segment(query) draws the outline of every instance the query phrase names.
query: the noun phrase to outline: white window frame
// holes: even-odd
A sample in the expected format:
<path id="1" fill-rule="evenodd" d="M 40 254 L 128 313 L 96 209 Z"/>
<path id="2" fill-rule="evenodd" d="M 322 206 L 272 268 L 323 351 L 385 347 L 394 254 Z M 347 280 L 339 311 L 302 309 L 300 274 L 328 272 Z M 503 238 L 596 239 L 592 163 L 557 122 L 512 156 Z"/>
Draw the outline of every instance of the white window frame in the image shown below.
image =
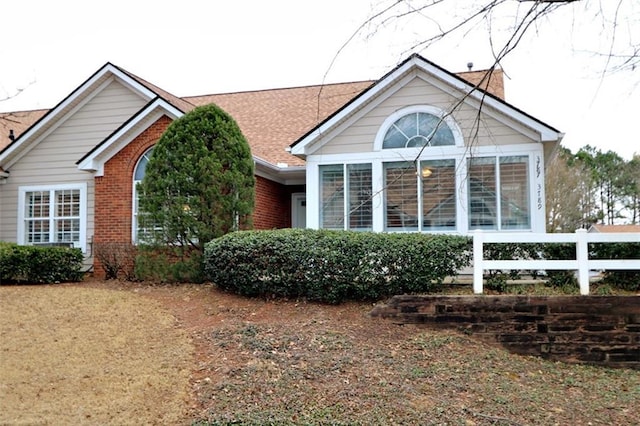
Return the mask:
<path id="1" fill-rule="evenodd" d="M 534 182 L 531 169 L 533 164 L 533 154 L 521 153 L 519 154 L 501 154 L 477 156 L 473 158 L 481 159 L 485 158 L 493 160 L 494 171 L 493 176 L 496 188 L 495 219 L 496 221 L 495 228 L 481 228 L 487 232 L 518 232 L 522 231 L 529 232 L 533 230 L 533 223 L 534 219 L 532 197 L 532 189 Z M 502 198 L 501 168 L 500 170 L 501 159 L 508 157 L 527 157 L 527 175 L 528 207 L 528 216 L 529 222 L 528 227 L 506 227 L 503 225 Z M 469 182 L 467 182 L 466 195 L 470 196 L 470 191 Z M 468 161 L 467 167 L 471 166 Z M 468 215 L 466 220 L 469 221 Z M 470 206 L 467 208 L 470 210 Z"/>
<path id="2" fill-rule="evenodd" d="M 141 162 L 145 157 L 148 163 L 150 153 L 152 152 L 155 147 L 155 145 L 145 150 L 143 154 L 139 157 L 133 170 L 132 179 L 132 199 L 131 232 L 131 239 L 132 243 L 136 245 L 139 243 L 138 238 L 138 197 L 137 186 L 142 180 L 136 180 L 136 173 Z"/>
<path id="3" fill-rule="evenodd" d="M 330 163 L 322 164 L 322 166 L 341 166 L 344 185 L 342 201 L 343 212 L 342 217 L 342 229 L 346 230 L 363 231 L 369 231 L 373 230 L 373 218 L 374 214 L 372 208 L 372 229 L 356 228 L 352 228 L 349 226 L 350 222 L 350 215 L 351 211 L 349 189 L 350 182 L 349 173 L 349 165 L 366 165 L 371 166 L 372 180 L 373 182 L 373 164 L 370 162 L 339 162 L 337 163 Z M 321 197 L 322 192 L 320 174 L 320 168 L 318 168 L 318 197 Z M 318 199 L 318 223 L 320 223 L 322 216 L 320 212 L 323 206 L 320 199 Z M 336 228 L 326 228 L 329 229 L 338 229 Z M 307 204 L 307 212 L 309 208 Z"/>
<path id="4" fill-rule="evenodd" d="M 420 148 L 390 149 L 368 152 L 313 155 L 307 157 L 307 174 L 306 178 L 307 198 L 307 228 L 319 229 L 320 190 L 319 165 L 362 163 L 372 163 L 372 186 L 373 232 L 385 232 L 384 215 L 384 181 L 383 162 L 414 161 L 417 156 L 420 161 L 448 159 L 455 159 L 456 167 L 457 229 L 448 231 L 430 230 L 423 231 L 430 233 L 452 233 L 465 235 L 472 231 L 468 227 L 468 192 L 466 180 L 468 158 L 490 156 L 494 157 L 527 155 L 529 159 L 528 166 L 530 206 L 530 229 L 514 229 L 507 232 L 545 232 L 544 185 L 543 147 L 540 143 L 533 142 L 524 144 L 475 146 L 471 148 L 464 146 L 428 147 L 420 152 Z"/>
<path id="5" fill-rule="evenodd" d="M 50 192 L 50 203 L 55 203 L 55 194 L 57 191 L 70 190 L 78 190 L 80 195 L 80 207 L 79 218 L 80 224 L 79 237 L 79 241 L 74 242 L 74 247 L 81 248 L 83 253 L 87 253 L 87 240 L 86 236 L 87 228 L 87 182 L 81 183 L 46 185 L 20 186 L 18 189 L 19 196 L 18 203 L 18 228 L 17 243 L 23 245 L 37 245 L 26 241 L 26 194 L 29 192 Z M 57 243 L 54 239 L 55 233 L 55 227 L 53 226 L 54 216 L 54 209 L 50 208 L 49 220 L 51 224 L 49 228 L 49 243 Z"/>
<path id="6" fill-rule="evenodd" d="M 451 115 L 441 108 L 429 105 L 415 105 L 402 108 L 386 118 L 378 131 L 374 143 L 374 151 L 398 151 L 415 150 L 419 151 L 423 149 L 439 149 L 451 147 L 457 147 L 464 146 L 464 140 L 461 129 Z M 427 113 L 441 118 L 450 129 L 454 137 L 455 145 L 450 145 L 434 147 L 429 146 L 425 147 L 409 148 L 391 148 L 383 149 L 383 142 L 388 131 L 395 123 L 399 119 L 407 115 L 417 113 Z"/>

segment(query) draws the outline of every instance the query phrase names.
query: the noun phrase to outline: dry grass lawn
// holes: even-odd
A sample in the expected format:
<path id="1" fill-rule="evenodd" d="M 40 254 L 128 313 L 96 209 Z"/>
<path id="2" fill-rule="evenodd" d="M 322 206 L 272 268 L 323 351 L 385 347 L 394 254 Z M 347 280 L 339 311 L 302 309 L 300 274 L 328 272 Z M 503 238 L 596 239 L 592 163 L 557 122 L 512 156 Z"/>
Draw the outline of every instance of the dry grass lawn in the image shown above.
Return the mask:
<path id="1" fill-rule="evenodd" d="M 112 281 L 50 286 L 0 286 L 0 424 L 100 424 L 225 425 L 229 424 L 282 425 L 383 425 L 402 424 L 441 425 L 640 425 L 640 371 L 569 365 L 514 355 L 454 331 L 444 332 L 397 325 L 368 316 L 373 306 L 362 302 L 330 306 L 291 301 L 257 300 L 226 294 L 209 285 L 152 286 Z"/>
<path id="2" fill-rule="evenodd" d="M 52 424 L 175 424 L 185 420 L 190 370 L 192 366 L 193 347 L 187 334 L 176 326 L 175 318 L 157 302 L 130 292 L 66 285 L 50 286 L 0 286 L 0 424 Z"/>

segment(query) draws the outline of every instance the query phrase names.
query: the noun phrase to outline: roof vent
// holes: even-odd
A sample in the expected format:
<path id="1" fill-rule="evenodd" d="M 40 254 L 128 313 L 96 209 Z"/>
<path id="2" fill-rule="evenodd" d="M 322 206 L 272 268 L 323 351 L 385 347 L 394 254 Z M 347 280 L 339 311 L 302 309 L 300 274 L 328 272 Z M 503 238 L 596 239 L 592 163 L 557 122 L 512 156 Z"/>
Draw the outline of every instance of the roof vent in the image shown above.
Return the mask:
<path id="1" fill-rule="evenodd" d="M 11 129 L 9 131 L 9 136 L 8 136 L 9 138 L 12 142 L 15 141 L 16 137 L 15 136 L 14 131 L 15 130 Z"/>
<path id="2" fill-rule="evenodd" d="M 468 62 L 467 65 L 468 71 L 471 71 L 473 67 L 474 63 L 473 65 L 473 62 Z"/>

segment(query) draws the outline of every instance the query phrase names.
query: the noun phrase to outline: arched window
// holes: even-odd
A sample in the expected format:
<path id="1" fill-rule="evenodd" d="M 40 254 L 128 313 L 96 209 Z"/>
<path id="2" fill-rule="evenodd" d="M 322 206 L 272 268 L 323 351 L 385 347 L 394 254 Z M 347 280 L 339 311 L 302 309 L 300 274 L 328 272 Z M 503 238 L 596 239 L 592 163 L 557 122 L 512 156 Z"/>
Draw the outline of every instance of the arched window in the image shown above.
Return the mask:
<path id="1" fill-rule="evenodd" d="M 384 137 L 382 145 L 383 150 L 384 149 L 421 147 L 426 146 L 446 146 L 455 145 L 455 138 L 453 133 L 446 120 L 436 115 L 426 112 L 411 112 L 397 119 L 388 129 Z"/>
<path id="2" fill-rule="evenodd" d="M 140 225 L 138 220 L 139 214 L 139 202 L 138 185 L 144 178 L 148 162 L 153 152 L 154 147 L 151 147 L 141 156 L 134 170 L 133 179 L 133 207 L 132 230 L 132 238 L 135 244 L 143 239 L 144 239 L 145 231 Z"/>

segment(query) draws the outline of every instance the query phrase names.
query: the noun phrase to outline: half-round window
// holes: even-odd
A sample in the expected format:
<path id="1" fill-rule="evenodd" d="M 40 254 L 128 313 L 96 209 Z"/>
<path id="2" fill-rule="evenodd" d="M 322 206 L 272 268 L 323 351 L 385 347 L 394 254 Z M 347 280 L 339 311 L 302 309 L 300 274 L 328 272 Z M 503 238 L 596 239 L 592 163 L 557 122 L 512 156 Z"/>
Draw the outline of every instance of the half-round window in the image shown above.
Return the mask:
<path id="1" fill-rule="evenodd" d="M 146 151 L 139 160 L 134 173 L 134 181 L 138 182 L 142 180 L 146 172 L 146 167 L 154 148 L 152 147 Z"/>
<path id="2" fill-rule="evenodd" d="M 429 146 L 444 146 L 455 145 L 455 140 L 453 132 L 444 119 L 432 114 L 424 112 L 414 112 L 403 116 L 394 122 L 387 131 L 383 140 L 382 149 L 405 148 Z"/>

